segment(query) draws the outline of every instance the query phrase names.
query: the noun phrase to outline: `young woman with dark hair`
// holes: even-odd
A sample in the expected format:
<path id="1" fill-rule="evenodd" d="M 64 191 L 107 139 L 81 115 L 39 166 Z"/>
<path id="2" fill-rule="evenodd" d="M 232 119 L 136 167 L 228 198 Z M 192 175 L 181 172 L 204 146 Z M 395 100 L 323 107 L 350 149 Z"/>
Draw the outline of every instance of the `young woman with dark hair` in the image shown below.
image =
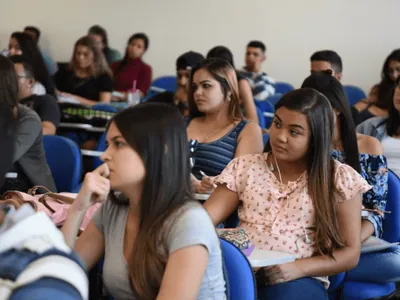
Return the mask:
<path id="1" fill-rule="evenodd" d="M 58 71 L 55 75 L 55 80 L 59 95 L 73 98 L 84 105 L 94 105 L 99 102 L 108 103 L 111 101 L 112 84 L 113 86 L 111 71 L 108 66 L 103 54 L 99 51 L 94 42 L 90 37 L 86 36 L 79 39 L 75 44 L 73 54 L 68 69 Z"/>
<path id="2" fill-rule="evenodd" d="M 360 112 L 359 116 L 360 122 L 362 122 L 370 118 L 377 117 L 386 117 L 388 113 L 388 110 L 391 104 L 392 98 L 391 98 L 393 89 L 400 74 L 400 49 L 396 49 L 387 57 L 384 63 L 381 74 L 381 82 L 376 86 L 371 89 L 371 93 L 368 102 L 363 101 L 356 104 L 355 106 Z"/>
<path id="3" fill-rule="evenodd" d="M 190 179 L 190 161 L 184 122 L 179 112 L 173 106 L 157 103 L 145 103 L 125 110 L 116 115 L 109 125 L 107 136 L 107 148 L 101 158 L 105 163 L 92 173 L 86 174 L 82 188 L 70 210 L 65 224 L 62 230 L 68 244 L 76 249 L 89 270 L 104 256 L 103 276 L 105 289 L 116 299 L 225 299 L 225 284 L 223 276 L 221 251 L 218 238 L 210 218 L 200 204 L 193 200 Z M 92 203 L 106 200 L 84 232 L 76 239 L 77 232 L 87 209 Z M 121 194 L 113 193 L 118 190 Z"/>
<path id="4" fill-rule="evenodd" d="M 392 100 L 388 112 L 388 117 L 378 117 L 369 119 L 357 127 L 357 131 L 364 134 L 372 136 L 381 141 L 383 148 L 384 154 L 388 162 L 388 167 L 400 177 L 400 101 L 400 79 L 398 79 L 397 84 L 392 94 Z"/>
<path id="5" fill-rule="evenodd" d="M 257 124 L 243 119 L 240 104 L 236 72 L 228 61 L 218 58 L 213 58 L 205 60 L 192 70 L 189 89 L 189 116 L 187 130 L 189 139 L 195 141 L 195 161 L 192 171 L 192 181 L 195 191 L 201 193 L 210 193 L 214 188 L 210 176 L 219 175 L 232 159 L 241 155 L 258 153 L 262 152 L 263 145 L 261 129 Z"/>
<path id="6" fill-rule="evenodd" d="M 257 124 L 259 122 L 256 108 L 252 93 L 251 87 L 247 79 L 242 75 L 238 72 L 236 72 L 237 76 L 240 102 L 245 115 L 247 119 L 252 121 Z M 231 64 L 234 69 L 235 67 L 232 52 L 227 48 L 223 46 L 216 46 L 209 51 L 207 55 L 207 59 L 210 58 L 219 58 L 223 59 L 227 61 Z"/>
<path id="7" fill-rule="evenodd" d="M 9 47 L 9 56 L 18 55 L 23 55 L 29 62 L 32 66 L 34 70 L 34 75 L 36 83 L 33 89 L 33 93 L 38 95 L 49 94 L 54 97 L 56 96 L 55 87 L 54 83 L 49 73 L 40 51 L 36 43 L 31 36 L 25 33 L 21 32 L 15 32 L 10 36 Z"/>
<path id="8" fill-rule="evenodd" d="M 377 211 L 361 219 L 361 240 L 362 242 L 373 236 L 382 237 L 383 231 L 383 213 L 386 207 L 387 193 L 388 186 L 387 185 L 388 176 L 386 159 L 383 155 L 382 147 L 378 140 L 367 135 L 356 133 L 355 127 L 350 112 L 350 106 L 343 87 L 339 81 L 328 73 L 316 73 L 308 77 L 303 83 L 302 87 L 313 88 L 325 95 L 331 104 L 336 116 L 332 145 L 332 157 L 350 166 L 358 172 L 373 188 L 366 192 L 362 196 L 362 203 L 365 208 Z M 400 247 L 394 247 L 388 250 L 380 252 L 361 255 L 360 260 L 355 269 L 349 271 L 348 276 L 349 280 L 361 281 L 392 282 L 400 279 Z"/>
<path id="9" fill-rule="evenodd" d="M 0 102 L 0 139 L 1 143 L 0 152 L 1 161 L 0 168 L 0 191 L 3 186 L 6 172 L 10 170 L 13 160 L 13 154 L 15 146 L 15 137 L 17 122 L 14 111 L 18 101 L 18 86 L 15 82 L 15 78 L 12 74 L 10 68 L 12 66 L 12 62 L 0 55 L 0 99 L 3 99 Z"/>
<path id="10" fill-rule="evenodd" d="M 6 130 L 6 136 L 5 144 L 10 137 L 9 135 L 15 128 L 15 135 L 11 138 L 15 141 L 12 156 L 12 165 L 8 172 L 17 173 L 17 178 L 6 178 L 5 182 L 0 192 L 0 194 L 8 190 L 16 190 L 25 192 L 29 189 L 36 185 L 41 185 L 46 187 L 52 191 L 57 192 L 56 187 L 46 160 L 42 140 L 42 130 L 41 121 L 38 115 L 32 110 L 18 103 L 19 95 L 19 87 L 17 75 L 14 69 L 14 64 L 6 57 L 0 56 L 0 109 L 3 115 L 1 121 L 4 125 L 1 130 Z M 5 161 L 6 166 L 9 161 Z M 7 151 L 7 147 L 3 150 Z"/>
<path id="11" fill-rule="evenodd" d="M 145 33 L 134 33 L 128 40 L 124 57 L 121 61 L 115 62 L 112 66 L 115 80 L 114 81 L 115 90 L 122 92 L 125 94 L 133 88 L 133 82 L 136 81 L 136 87 L 140 92 L 142 97 L 146 94 L 151 84 L 152 76 L 152 71 L 151 66 L 143 62 L 142 58 L 149 46 L 149 39 Z M 126 94 L 123 98 L 117 100 L 123 100 L 126 98 Z"/>
<path id="12" fill-rule="evenodd" d="M 239 227 L 245 229 L 256 248 L 279 251 L 295 254 L 298 259 L 289 263 L 264 268 L 258 271 L 259 299 L 285 299 L 289 300 L 316 299 L 326 299 L 326 289 L 329 285 L 328 276 L 351 269 L 357 264 L 360 253 L 360 236 L 361 194 L 371 188 L 364 179 L 352 168 L 331 158 L 331 146 L 334 127 L 334 118 L 333 111 L 326 97 L 312 89 L 300 89 L 288 93 L 277 103 L 275 116 L 270 131 L 268 146 L 265 153 L 238 157 L 233 160 L 215 181 L 218 187 L 204 205 L 215 225 L 223 221 L 235 210 L 239 207 Z"/>

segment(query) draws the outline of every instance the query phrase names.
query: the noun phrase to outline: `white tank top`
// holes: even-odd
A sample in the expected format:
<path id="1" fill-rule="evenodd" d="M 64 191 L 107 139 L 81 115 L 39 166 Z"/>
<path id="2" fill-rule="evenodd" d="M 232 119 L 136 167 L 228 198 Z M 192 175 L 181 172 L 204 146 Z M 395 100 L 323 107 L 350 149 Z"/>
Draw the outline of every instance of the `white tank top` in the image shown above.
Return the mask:
<path id="1" fill-rule="evenodd" d="M 396 173 L 396 175 L 400 176 L 400 138 L 395 138 L 388 136 L 387 136 L 381 142 L 384 149 L 384 155 L 387 159 L 388 168 L 392 170 L 392 171 Z"/>

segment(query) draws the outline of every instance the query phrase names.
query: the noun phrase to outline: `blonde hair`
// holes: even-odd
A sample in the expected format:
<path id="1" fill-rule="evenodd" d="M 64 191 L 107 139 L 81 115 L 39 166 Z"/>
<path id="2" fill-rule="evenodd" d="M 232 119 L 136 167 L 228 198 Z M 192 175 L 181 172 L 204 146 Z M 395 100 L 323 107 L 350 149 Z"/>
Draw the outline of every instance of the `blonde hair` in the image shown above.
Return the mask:
<path id="1" fill-rule="evenodd" d="M 97 77 L 101 75 L 106 74 L 112 77 L 112 73 L 107 63 L 103 53 L 99 51 L 94 42 L 89 36 L 84 36 L 77 40 L 74 46 L 74 50 L 70 61 L 69 68 L 75 72 L 78 68 L 75 56 L 76 51 L 78 46 L 83 46 L 88 48 L 93 54 L 94 58 L 93 63 L 90 67 L 90 74 L 95 77 Z"/>

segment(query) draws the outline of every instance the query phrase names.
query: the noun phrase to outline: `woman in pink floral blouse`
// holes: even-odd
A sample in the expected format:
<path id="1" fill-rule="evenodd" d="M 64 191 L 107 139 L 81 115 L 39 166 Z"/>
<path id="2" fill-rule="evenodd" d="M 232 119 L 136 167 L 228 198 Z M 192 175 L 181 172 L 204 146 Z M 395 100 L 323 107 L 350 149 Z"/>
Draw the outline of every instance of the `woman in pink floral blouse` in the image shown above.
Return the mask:
<path id="1" fill-rule="evenodd" d="M 333 110 L 325 96 L 312 89 L 299 89 L 285 95 L 276 106 L 276 112 L 270 132 L 270 151 L 262 154 L 250 155 L 235 158 L 215 180 L 219 186 L 204 205 L 215 224 L 221 223 L 235 210 L 239 208 L 240 227 L 246 230 L 253 244 L 260 249 L 280 251 L 295 254 L 298 259 L 293 262 L 265 268 L 258 271 L 259 299 L 297 299 L 327 299 L 326 290 L 329 285 L 328 276 L 351 269 L 357 264 L 360 254 L 360 232 L 361 194 L 371 188 L 366 182 L 354 169 L 331 158 L 331 143 L 334 120 Z"/>

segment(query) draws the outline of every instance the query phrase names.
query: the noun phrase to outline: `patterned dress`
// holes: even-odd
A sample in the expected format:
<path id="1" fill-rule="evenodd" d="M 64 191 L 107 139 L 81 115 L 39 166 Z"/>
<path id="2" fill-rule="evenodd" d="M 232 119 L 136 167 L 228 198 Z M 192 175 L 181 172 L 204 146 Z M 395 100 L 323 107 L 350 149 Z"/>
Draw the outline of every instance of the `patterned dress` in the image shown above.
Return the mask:
<path id="1" fill-rule="evenodd" d="M 360 154 L 361 176 L 373 187 L 363 194 L 363 206 L 369 209 L 377 209 L 381 211 L 384 211 L 386 207 L 388 184 L 388 170 L 386 158 L 382 155 L 378 155 Z M 382 237 L 383 231 L 383 214 L 373 213 L 367 218 L 373 225 L 375 229 L 374 234 L 377 237 Z M 343 163 L 345 162 L 345 156 L 343 151 L 333 150 L 332 157 Z"/>

